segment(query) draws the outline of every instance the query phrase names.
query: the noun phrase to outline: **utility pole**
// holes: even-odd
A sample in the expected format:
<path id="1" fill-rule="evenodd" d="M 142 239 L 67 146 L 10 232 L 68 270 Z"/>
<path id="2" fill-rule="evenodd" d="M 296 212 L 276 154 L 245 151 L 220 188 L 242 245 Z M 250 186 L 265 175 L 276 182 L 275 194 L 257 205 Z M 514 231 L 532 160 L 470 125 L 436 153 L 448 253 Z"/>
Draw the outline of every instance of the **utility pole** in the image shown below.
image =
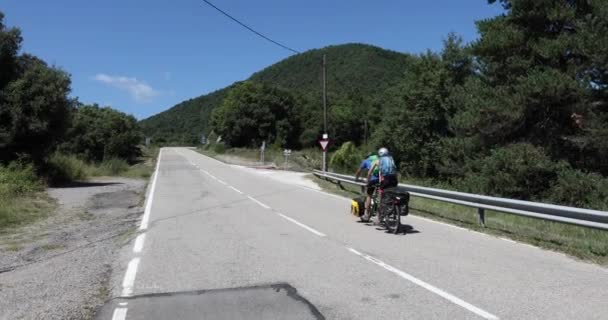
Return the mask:
<path id="1" fill-rule="evenodd" d="M 324 133 L 327 134 L 327 110 L 326 103 L 327 99 L 326 92 L 326 56 L 324 53 L 323 58 L 323 98 L 324 118 Z"/>
<path id="2" fill-rule="evenodd" d="M 328 139 L 327 128 L 327 107 L 326 84 L 326 56 L 324 53 L 323 55 L 322 69 L 323 77 L 323 107 L 324 127 L 323 140 Z M 323 150 L 322 169 L 323 173 L 327 170 L 326 161 L 326 154 L 327 154 L 326 150 Z"/>
<path id="3" fill-rule="evenodd" d="M 365 148 L 365 152 L 369 152 L 368 147 L 368 121 L 366 120 L 364 120 L 364 138 Z"/>

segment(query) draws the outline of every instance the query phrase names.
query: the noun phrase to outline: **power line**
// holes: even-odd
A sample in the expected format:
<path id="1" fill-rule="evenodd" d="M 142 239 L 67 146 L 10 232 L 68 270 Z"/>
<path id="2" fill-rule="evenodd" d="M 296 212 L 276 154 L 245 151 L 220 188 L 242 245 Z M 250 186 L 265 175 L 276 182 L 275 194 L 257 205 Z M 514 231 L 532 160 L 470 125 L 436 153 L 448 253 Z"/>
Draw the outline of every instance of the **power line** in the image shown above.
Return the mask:
<path id="1" fill-rule="evenodd" d="M 264 35 L 236 19 L 210 2 L 206 0 L 202 0 L 204 2 L 224 15 L 237 23 L 252 32 L 268 41 L 285 49 L 292 52 L 296 53 L 297 54 L 301 52 L 286 46 Z"/>

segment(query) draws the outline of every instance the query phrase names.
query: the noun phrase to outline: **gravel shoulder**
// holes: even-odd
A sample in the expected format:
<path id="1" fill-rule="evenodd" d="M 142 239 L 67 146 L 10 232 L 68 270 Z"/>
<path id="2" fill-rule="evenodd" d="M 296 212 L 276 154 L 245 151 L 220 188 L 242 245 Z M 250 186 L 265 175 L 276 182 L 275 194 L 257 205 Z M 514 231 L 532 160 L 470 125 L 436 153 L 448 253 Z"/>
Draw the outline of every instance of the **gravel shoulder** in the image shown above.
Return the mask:
<path id="1" fill-rule="evenodd" d="M 93 317 L 96 310 L 107 300 L 112 289 L 109 285 L 115 259 L 121 248 L 135 236 L 136 223 L 143 212 L 143 202 L 147 180 L 110 177 L 49 189 L 47 193 L 59 203 L 58 209 L 46 219 L 0 236 L 0 320 L 17 319 L 89 319 Z"/>

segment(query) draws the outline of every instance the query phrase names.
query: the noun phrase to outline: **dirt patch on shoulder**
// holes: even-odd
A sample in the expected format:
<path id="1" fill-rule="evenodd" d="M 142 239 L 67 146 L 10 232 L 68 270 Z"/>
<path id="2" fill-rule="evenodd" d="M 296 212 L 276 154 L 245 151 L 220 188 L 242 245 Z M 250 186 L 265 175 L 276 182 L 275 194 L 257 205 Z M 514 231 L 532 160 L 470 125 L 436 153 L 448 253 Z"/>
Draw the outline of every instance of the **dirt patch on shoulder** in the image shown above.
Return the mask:
<path id="1" fill-rule="evenodd" d="M 145 191 L 146 180 L 118 178 L 109 178 L 100 180 L 49 189 L 48 193 L 57 200 L 60 206 L 49 218 L 0 236 L 0 319 L 89 319 L 93 317 L 95 309 L 102 305 L 111 289 L 107 287 L 113 261 L 120 248 L 135 236 L 135 226 L 143 210 L 141 206 Z"/>

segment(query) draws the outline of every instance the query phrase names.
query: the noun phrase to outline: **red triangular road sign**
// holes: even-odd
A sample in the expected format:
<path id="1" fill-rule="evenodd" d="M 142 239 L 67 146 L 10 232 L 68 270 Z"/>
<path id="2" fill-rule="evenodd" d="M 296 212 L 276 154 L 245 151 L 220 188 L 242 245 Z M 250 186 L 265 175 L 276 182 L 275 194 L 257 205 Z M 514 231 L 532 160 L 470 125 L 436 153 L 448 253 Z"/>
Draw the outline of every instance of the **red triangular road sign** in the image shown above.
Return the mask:
<path id="1" fill-rule="evenodd" d="M 329 145 L 329 140 L 319 140 L 319 144 L 320 144 L 323 151 L 326 151 L 327 149 L 328 143 Z"/>

